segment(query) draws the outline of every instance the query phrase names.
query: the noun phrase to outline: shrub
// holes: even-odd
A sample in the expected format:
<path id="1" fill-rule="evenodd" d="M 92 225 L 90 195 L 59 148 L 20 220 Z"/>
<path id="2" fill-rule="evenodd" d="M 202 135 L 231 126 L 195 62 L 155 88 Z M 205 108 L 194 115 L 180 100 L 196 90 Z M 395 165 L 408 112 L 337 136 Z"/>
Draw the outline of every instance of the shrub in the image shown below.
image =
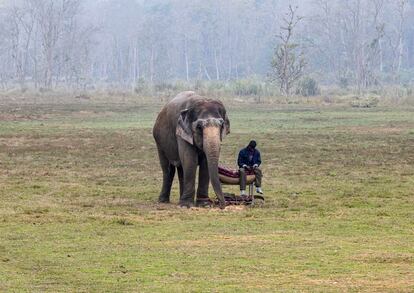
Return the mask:
<path id="1" fill-rule="evenodd" d="M 349 83 L 349 78 L 345 77 L 341 77 L 339 80 L 339 84 L 340 88 L 345 89 L 347 89 L 349 87 L 350 81 Z"/>
<path id="2" fill-rule="evenodd" d="M 137 94 L 146 94 L 148 91 L 149 87 L 145 80 L 143 78 L 139 78 L 136 83 L 134 88 L 134 92 Z"/>
<path id="3" fill-rule="evenodd" d="M 204 81 L 202 80 L 198 80 L 200 79 L 196 80 L 194 86 L 194 90 L 198 91 L 199 90 L 203 89 L 204 85 Z"/>
<path id="4" fill-rule="evenodd" d="M 154 90 L 161 93 L 166 92 L 174 91 L 178 88 L 173 84 L 168 82 L 162 81 L 164 82 L 160 82 L 154 85 Z"/>
<path id="5" fill-rule="evenodd" d="M 226 87 L 226 86 L 225 82 L 219 81 L 211 81 L 206 84 L 207 85 L 206 92 L 212 94 L 219 94 L 224 92 Z"/>
<path id="6" fill-rule="evenodd" d="M 351 106 L 355 108 L 372 108 L 377 106 L 379 102 L 379 101 L 378 97 L 372 96 L 367 96 L 361 97 L 355 96 L 351 102 Z"/>
<path id="7" fill-rule="evenodd" d="M 301 80 L 298 85 L 296 92 L 297 95 L 301 95 L 306 97 L 311 96 L 315 96 L 320 94 L 320 89 L 318 85 L 316 80 L 310 77 L 306 77 L 302 79 Z"/>
<path id="8" fill-rule="evenodd" d="M 261 83 L 250 80 L 236 80 L 232 86 L 234 94 L 240 96 L 254 96 L 261 95 L 263 92 L 263 87 Z"/>

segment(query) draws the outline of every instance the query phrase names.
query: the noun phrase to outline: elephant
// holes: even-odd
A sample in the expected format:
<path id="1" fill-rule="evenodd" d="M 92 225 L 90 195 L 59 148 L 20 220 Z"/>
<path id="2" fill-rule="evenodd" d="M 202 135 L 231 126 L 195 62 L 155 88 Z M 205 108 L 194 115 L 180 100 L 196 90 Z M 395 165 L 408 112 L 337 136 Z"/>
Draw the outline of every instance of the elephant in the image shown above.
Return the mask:
<path id="1" fill-rule="evenodd" d="M 222 139 L 230 133 L 230 123 L 223 103 L 219 100 L 202 97 L 191 91 L 187 91 L 179 94 L 164 106 L 157 117 L 153 130 L 153 136 L 157 146 L 160 163 L 163 174 L 162 189 L 159 196 L 159 203 L 169 203 L 172 183 L 176 172 L 178 173 L 180 194 L 179 205 L 183 207 L 194 207 L 196 169 L 199 165 L 199 178 L 198 183 L 196 205 L 198 206 L 211 202 L 208 196 L 209 182 L 211 181 L 214 191 L 219 201 L 220 207 L 224 209 L 225 203 L 218 172 L 218 164 Z"/>

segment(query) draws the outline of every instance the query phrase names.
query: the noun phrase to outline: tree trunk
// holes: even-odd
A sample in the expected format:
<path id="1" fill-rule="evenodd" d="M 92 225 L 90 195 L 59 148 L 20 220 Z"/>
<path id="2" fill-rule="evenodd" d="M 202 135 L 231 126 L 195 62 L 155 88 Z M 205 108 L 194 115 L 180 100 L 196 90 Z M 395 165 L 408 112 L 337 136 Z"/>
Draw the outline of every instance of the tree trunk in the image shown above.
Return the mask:
<path id="1" fill-rule="evenodd" d="M 150 66 L 150 81 L 152 84 L 154 77 L 154 48 L 152 45 L 151 49 Z"/>
<path id="2" fill-rule="evenodd" d="M 186 80 L 188 83 L 189 79 L 189 66 L 188 49 L 187 38 L 185 35 L 184 48 L 185 65 L 186 67 Z"/>
<path id="3" fill-rule="evenodd" d="M 216 80 L 220 80 L 219 64 L 218 63 L 217 51 L 215 48 L 214 53 L 215 62 L 216 72 Z"/>

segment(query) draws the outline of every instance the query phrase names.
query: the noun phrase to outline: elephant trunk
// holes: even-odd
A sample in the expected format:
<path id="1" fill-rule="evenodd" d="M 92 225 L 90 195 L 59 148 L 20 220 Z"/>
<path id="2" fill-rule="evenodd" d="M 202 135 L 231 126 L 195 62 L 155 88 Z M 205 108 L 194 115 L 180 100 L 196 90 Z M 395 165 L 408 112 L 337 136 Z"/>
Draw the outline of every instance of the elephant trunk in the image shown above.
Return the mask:
<path id="1" fill-rule="evenodd" d="M 220 202 L 220 207 L 224 208 L 225 204 L 224 196 L 222 190 L 218 172 L 218 166 L 220 151 L 221 140 L 220 137 L 220 131 L 221 131 L 220 127 L 210 126 L 203 129 L 203 149 L 207 159 L 210 180 L 213 187 L 215 193 Z"/>

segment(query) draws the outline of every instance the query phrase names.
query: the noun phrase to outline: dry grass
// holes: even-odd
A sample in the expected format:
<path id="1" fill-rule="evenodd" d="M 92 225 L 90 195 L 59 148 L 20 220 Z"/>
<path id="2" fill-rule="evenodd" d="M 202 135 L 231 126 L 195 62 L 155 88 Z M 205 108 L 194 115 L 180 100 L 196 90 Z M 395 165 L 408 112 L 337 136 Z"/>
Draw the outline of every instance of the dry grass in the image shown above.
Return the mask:
<path id="1" fill-rule="evenodd" d="M 253 137 L 258 141 L 264 162 L 266 205 L 261 208 L 230 207 L 223 211 L 216 209 L 180 209 L 174 204 L 168 205 L 155 203 L 160 186 L 160 170 L 150 130 L 159 106 L 131 100 L 124 97 L 119 101 L 103 99 L 55 101 L 42 101 L 35 104 L 21 101 L 3 102 L 0 117 L 0 291 L 68 292 L 172 292 L 232 292 L 236 291 L 267 292 L 410 292 L 414 290 L 414 213 L 414 108 L 353 109 L 346 107 L 325 107 L 306 105 L 250 105 L 230 103 L 229 111 L 233 131 L 223 144 L 222 161 L 233 166 L 238 149 Z M 173 188 L 173 201 L 178 202 L 176 183 Z M 237 192 L 237 187 L 225 187 L 226 191 Z"/>

